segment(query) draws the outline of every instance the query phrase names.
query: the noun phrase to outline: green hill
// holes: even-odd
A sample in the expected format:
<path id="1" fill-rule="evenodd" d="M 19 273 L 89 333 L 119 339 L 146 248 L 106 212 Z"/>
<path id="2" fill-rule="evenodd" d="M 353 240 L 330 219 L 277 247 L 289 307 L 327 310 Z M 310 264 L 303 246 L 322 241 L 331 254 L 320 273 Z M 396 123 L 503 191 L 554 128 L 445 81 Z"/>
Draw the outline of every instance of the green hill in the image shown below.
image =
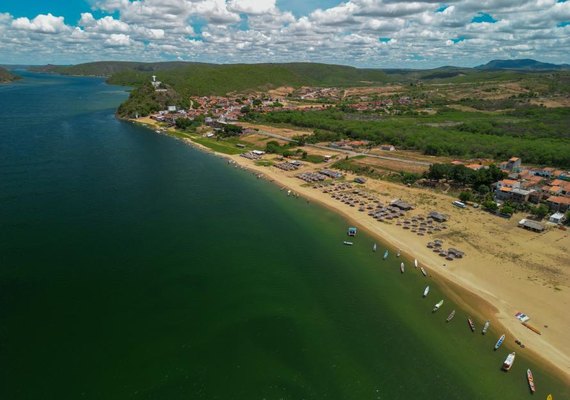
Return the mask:
<path id="1" fill-rule="evenodd" d="M 4 83 L 11 82 L 21 78 L 18 76 L 13 74 L 6 69 L 2 67 L 0 67 L 0 83 Z"/>
<path id="2" fill-rule="evenodd" d="M 515 70 L 538 71 L 570 69 L 570 65 L 566 64 L 559 64 L 545 63 L 530 59 L 514 59 L 510 60 L 493 60 L 483 65 L 476 67 L 476 69 L 485 70 Z"/>

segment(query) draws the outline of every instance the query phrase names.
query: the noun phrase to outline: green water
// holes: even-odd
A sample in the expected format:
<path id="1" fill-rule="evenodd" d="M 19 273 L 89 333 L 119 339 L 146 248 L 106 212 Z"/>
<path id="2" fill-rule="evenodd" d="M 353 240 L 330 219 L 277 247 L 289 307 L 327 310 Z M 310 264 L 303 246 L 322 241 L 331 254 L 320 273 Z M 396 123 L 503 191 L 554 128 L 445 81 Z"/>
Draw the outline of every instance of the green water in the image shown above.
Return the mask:
<path id="1" fill-rule="evenodd" d="M 348 223 L 339 217 L 304 200 L 288 197 L 279 188 L 173 139 L 115 119 L 112 112 L 127 94 L 120 88 L 105 85 L 101 80 L 50 76 L 26 73 L 22 82 L 0 87 L 0 398 L 5 399 L 495 399 L 545 398 L 551 391 L 557 399 L 570 398 L 570 389 L 524 358 L 524 351 L 518 350 L 515 365 L 507 375 L 499 369 L 510 348 L 491 351 L 499 333 L 492 330 L 487 336 L 470 333 L 463 312 L 442 294 L 433 280 L 425 278 L 408 263 L 405 275 L 400 274 L 396 257 L 383 261 L 384 244 L 373 254 L 371 239 L 360 233 L 351 248 L 342 245 Z M 539 392 L 531 396 L 524 377 L 527 367 L 533 368 Z M 452 308 L 457 308 L 457 317 L 449 324 L 443 322 Z M 445 297 L 443 309 L 432 315 L 433 304 Z M 432 287 L 427 299 L 421 298 L 426 283 Z"/>

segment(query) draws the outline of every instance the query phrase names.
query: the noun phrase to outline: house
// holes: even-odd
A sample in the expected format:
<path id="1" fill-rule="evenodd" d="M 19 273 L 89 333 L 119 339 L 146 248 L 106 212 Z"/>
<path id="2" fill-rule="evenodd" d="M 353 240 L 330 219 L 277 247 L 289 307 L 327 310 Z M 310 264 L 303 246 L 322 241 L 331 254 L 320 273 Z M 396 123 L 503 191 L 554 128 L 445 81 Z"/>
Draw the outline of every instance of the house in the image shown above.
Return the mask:
<path id="1" fill-rule="evenodd" d="M 513 189 L 520 189 L 520 182 L 516 180 L 510 179 L 504 179 L 496 183 L 496 190 L 495 197 L 499 200 L 508 200 L 512 197 L 512 193 L 511 193 Z"/>
<path id="2" fill-rule="evenodd" d="M 560 212 L 556 212 L 550 216 L 549 221 L 550 222 L 557 224 L 562 224 L 566 219 L 564 214 Z"/>
<path id="3" fill-rule="evenodd" d="M 176 112 L 177 110 L 176 106 L 172 105 L 170 106 L 168 106 L 167 109 L 168 112 Z"/>
<path id="4" fill-rule="evenodd" d="M 524 229 L 530 230 L 536 232 L 543 232 L 546 228 L 540 223 L 539 222 L 527 219 L 523 219 L 519 221 L 518 226 Z"/>
<path id="5" fill-rule="evenodd" d="M 477 171 L 483 169 L 487 169 L 490 167 L 479 164 L 467 164 L 469 165 L 464 165 L 468 168 L 472 170 Z"/>
<path id="6" fill-rule="evenodd" d="M 520 169 L 521 165 L 521 159 L 517 157 L 511 157 L 507 162 L 504 168 L 510 171 L 517 171 Z"/>
<path id="7" fill-rule="evenodd" d="M 555 179 L 549 184 L 553 187 L 551 189 L 558 188 L 559 193 L 563 195 L 570 195 L 570 182 L 559 179 Z"/>
<path id="8" fill-rule="evenodd" d="M 567 211 L 570 207 L 570 197 L 556 196 L 550 196 L 546 201 L 546 202 L 550 209 L 551 210 L 556 212 L 557 211 L 563 212 Z"/>
<path id="9" fill-rule="evenodd" d="M 524 203 L 528 201 L 531 191 L 518 188 L 516 188 L 511 190 L 510 195 L 510 199 L 515 202 L 520 203 Z"/>
<path id="10" fill-rule="evenodd" d="M 394 151 L 396 150 L 395 146 L 388 144 L 384 144 L 380 146 L 380 149 L 386 151 Z"/>

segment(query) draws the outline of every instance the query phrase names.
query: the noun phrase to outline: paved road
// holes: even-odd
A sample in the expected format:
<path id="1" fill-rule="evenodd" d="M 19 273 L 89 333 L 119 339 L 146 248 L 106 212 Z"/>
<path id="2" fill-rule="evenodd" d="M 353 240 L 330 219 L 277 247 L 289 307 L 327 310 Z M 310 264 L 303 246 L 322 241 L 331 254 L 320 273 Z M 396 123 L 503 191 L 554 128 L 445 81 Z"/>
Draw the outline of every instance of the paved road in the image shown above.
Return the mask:
<path id="1" fill-rule="evenodd" d="M 344 153 L 352 157 L 355 156 L 363 156 L 380 159 L 400 162 L 414 165 L 429 166 L 432 164 L 428 162 L 412 160 L 405 159 L 387 156 L 358 152 L 350 150 L 340 149 L 339 148 L 322 145 L 314 144 L 307 144 L 304 146 L 317 148 L 325 150 L 340 152 Z M 274 138 L 290 142 L 295 141 L 287 137 L 261 130 L 259 130 L 258 133 L 264 135 Z"/>

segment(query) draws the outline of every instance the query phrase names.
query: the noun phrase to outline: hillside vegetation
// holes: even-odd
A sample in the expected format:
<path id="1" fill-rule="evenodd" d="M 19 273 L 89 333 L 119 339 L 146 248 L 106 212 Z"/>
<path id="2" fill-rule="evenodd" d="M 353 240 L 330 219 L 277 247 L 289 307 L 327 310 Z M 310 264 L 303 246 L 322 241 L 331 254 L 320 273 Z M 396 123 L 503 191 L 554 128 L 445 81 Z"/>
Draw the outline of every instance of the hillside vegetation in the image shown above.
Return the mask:
<path id="1" fill-rule="evenodd" d="M 0 67 L 0 83 L 4 83 L 11 82 L 15 80 L 20 79 L 18 76 L 13 74 L 6 69 L 2 67 Z"/>
<path id="2" fill-rule="evenodd" d="M 390 143 L 401 149 L 418 150 L 427 155 L 450 156 L 461 158 L 488 158 L 503 160 L 515 155 L 532 164 L 552 165 L 564 168 L 570 168 L 570 108 L 548 109 L 536 107 L 525 110 L 518 110 L 501 115 L 492 115 L 475 112 L 461 112 L 453 110 L 442 110 L 436 115 L 385 116 L 377 120 L 357 120 L 352 114 L 334 110 L 300 112 L 296 111 L 274 112 L 263 114 L 254 114 L 250 116 L 253 121 L 272 124 L 283 124 L 305 128 L 312 128 L 314 133 L 297 139 L 311 143 L 334 141 L 343 139 L 368 140 L 375 144 Z"/>

